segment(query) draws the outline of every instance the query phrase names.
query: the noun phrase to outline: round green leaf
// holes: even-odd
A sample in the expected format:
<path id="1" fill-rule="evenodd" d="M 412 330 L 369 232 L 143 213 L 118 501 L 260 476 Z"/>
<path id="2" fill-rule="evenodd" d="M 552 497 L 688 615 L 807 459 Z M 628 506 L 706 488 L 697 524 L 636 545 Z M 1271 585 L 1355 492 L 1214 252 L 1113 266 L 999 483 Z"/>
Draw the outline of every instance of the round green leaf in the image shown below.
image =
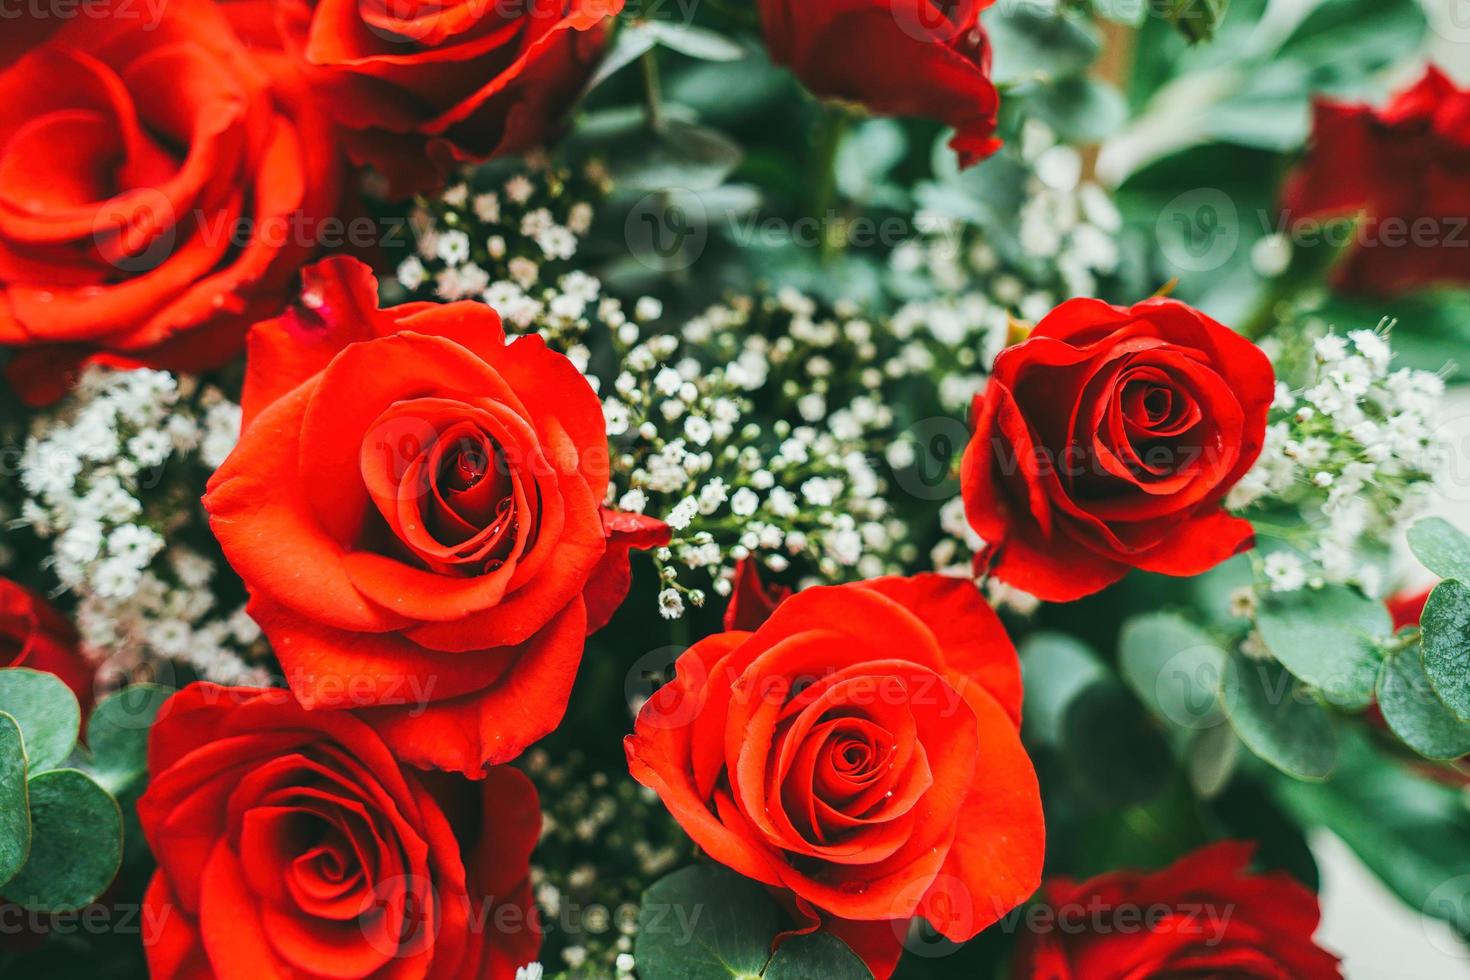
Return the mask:
<path id="1" fill-rule="evenodd" d="M 721 866 L 697 865 L 676 871 L 654 884 L 643 894 L 635 952 L 640 980 L 842 980 L 871 980 L 871 973 L 845 945 L 831 936 L 803 937 L 787 941 L 773 956 L 771 948 L 778 933 L 786 927 L 784 917 L 764 887 Z"/>
<path id="2" fill-rule="evenodd" d="M 809 935 L 794 937 L 784 941 L 774 955 L 762 976 L 766 980 L 871 980 L 872 975 L 863 962 L 844 942 L 829 934 L 817 933 Z"/>
<path id="3" fill-rule="evenodd" d="M 1408 543 L 1413 553 L 1425 567 L 1442 578 L 1470 582 L 1470 538 L 1442 518 L 1428 518 L 1415 523 L 1408 531 Z"/>
<path id="4" fill-rule="evenodd" d="M 1236 653 L 1227 660 L 1222 696 L 1227 716 L 1240 739 L 1253 753 L 1287 774 L 1306 780 L 1323 780 L 1332 772 L 1337 756 L 1337 735 L 1330 716 L 1324 707 L 1301 689 L 1295 678 L 1280 665 L 1270 661 L 1255 661 Z"/>
<path id="5" fill-rule="evenodd" d="M 121 792 L 146 772 L 148 739 L 150 727 L 162 706 L 173 693 L 172 689 L 152 684 L 136 684 L 119 691 L 102 700 L 93 711 L 88 724 L 87 739 L 92 755 L 92 770 L 96 779 L 113 794 Z"/>
<path id="6" fill-rule="evenodd" d="M 645 892 L 640 910 L 635 955 L 641 980 L 726 980 L 743 977 L 758 977 L 769 959 L 771 943 L 781 926 L 778 911 L 763 887 L 724 868 L 698 864 L 675 872 L 655 883 Z"/>
<path id="7" fill-rule="evenodd" d="M 80 709 L 76 698 L 68 687 L 53 674 L 22 668 L 0 669 L 0 710 L 9 714 L 18 722 L 24 738 L 27 754 L 28 770 L 32 775 L 58 766 L 69 756 L 76 744 L 80 721 Z"/>
<path id="8" fill-rule="evenodd" d="M 1392 621 L 1382 602 L 1373 600 L 1346 586 L 1329 585 L 1319 589 L 1306 589 L 1286 594 L 1272 593 L 1262 599 L 1257 615 L 1257 627 L 1268 649 L 1292 674 L 1320 690 L 1328 702 L 1350 708 L 1363 708 L 1371 701 L 1381 665 L 1380 643 L 1393 634 Z"/>
<path id="9" fill-rule="evenodd" d="M 1458 581 L 1446 580 L 1436 586 L 1427 600 L 1420 622 L 1422 632 L 1423 668 L 1436 693 L 1460 720 L 1470 720 L 1470 587 Z"/>
<path id="10" fill-rule="evenodd" d="M 1062 722 L 1070 702 L 1092 683 L 1108 677 L 1109 672 L 1094 652 L 1078 639 L 1063 633 L 1039 632 L 1026 638 L 1019 650 L 1024 684 L 1023 731 L 1028 742 L 1059 746 L 1063 740 Z"/>
<path id="11" fill-rule="evenodd" d="M 1125 681 L 1155 714 L 1177 726 L 1192 729 L 1205 729 L 1220 726 L 1224 721 L 1218 698 L 1225 654 L 1207 634 L 1180 616 L 1167 613 L 1152 613 L 1130 619 L 1124 626 L 1119 639 L 1120 670 Z"/>
<path id="12" fill-rule="evenodd" d="M 1425 672 L 1422 658 L 1417 647 L 1395 653 L 1386 664 L 1378 684 L 1378 702 L 1385 721 L 1405 744 L 1427 758 L 1442 760 L 1456 759 L 1470 752 L 1470 723 L 1459 720 L 1436 694 Z"/>
<path id="13" fill-rule="evenodd" d="M 23 870 L 6 886 L 5 897 L 28 908 L 49 912 L 69 911 L 87 906 L 104 892 L 117 872 L 122 856 L 122 825 L 120 809 L 114 799 L 85 773 L 72 769 L 57 769 L 33 775 L 28 782 L 33 845 Z"/>
<path id="14" fill-rule="evenodd" d="M 20 727 L 10 715 L 0 712 L 0 887 L 10 880 L 25 864 L 30 848 L 31 835 L 26 776 L 26 765 L 24 745 Z"/>
<path id="15" fill-rule="evenodd" d="M 1159 731 L 1140 704 L 1124 686 L 1111 679 L 1092 684 L 1069 703 L 1063 722 L 1064 740 L 1062 751 L 1078 786 L 1093 800 L 1110 805 L 1140 804 L 1157 796 L 1166 788 L 1173 765 L 1171 754 Z"/>

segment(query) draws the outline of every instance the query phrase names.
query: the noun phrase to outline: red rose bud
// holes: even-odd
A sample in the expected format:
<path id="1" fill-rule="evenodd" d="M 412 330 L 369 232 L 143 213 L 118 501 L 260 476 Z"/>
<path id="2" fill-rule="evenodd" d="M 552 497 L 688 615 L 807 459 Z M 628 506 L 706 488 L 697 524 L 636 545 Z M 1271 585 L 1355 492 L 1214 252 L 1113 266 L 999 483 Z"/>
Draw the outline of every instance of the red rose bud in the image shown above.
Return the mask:
<path id="1" fill-rule="evenodd" d="M 845 940 L 880 978 L 893 972 L 911 917 L 922 916 L 951 941 L 966 941 L 1029 896 L 1041 880 L 1044 828 L 1036 776 L 1018 735 L 1022 691 L 1018 657 L 999 620 L 971 582 L 930 574 L 808 589 L 788 598 L 755 630 L 722 632 L 696 643 L 676 661 L 676 678 L 646 702 L 625 745 L 632 776 L 658 793 L 668 810 L 709 857 L 773 888 L 797 917 L 799 932 L 823 928 Z"/>
<path id="2" fill-rule="evenodd" d="M 1363 215 L 1354 242 L 1335 280 L 1338 288 L 1360 294 L 1395 295 L 1426 285 L 1470 283 L 1470 91 L 1460 89 L 1432 65 L 1418 83 L 1395 96 L 1381 109 L 1322 98 L 1316 101 L 1310 151 L 1283 186 L 1281 207 L 1295 235 L 1323 237 L 1322 219 Z"/>
<path id="3" fill-rule="evenodd" d="M 979 14 L 992 0 L 962 0 L 954 5 L 921 0 L 760 0 L 763 28 L 770 55 L 775 63 L 789 67 L 808 89 L 822 97 L 857 103 L 877 114 L 934 119 L 957 130 L 949 145 L 957 152 L 961 166 L 968 166 L 994 153 L 1001 143 L 995 136 L 999 103 L 998 91 L 989 78 L 990 48 Z"/>
<path id="4" fill-rule="evenodd" d="M 198 370 L 218 366 L 237 354 L 249 325 L 279 311 L 297 268 L 315 252 L 321 224 L 336 209 L 342 174 L 331 126 L 307 96 L 298 76 L 278 50 L 246 49 L 219 8 L 205 0 L 170 0 L 153 19 L 141 5 L 130 15 L 68 17 L 46 40 L 0 74 L 0 345 L 40 347 L 14 360 L 7 375 L 24 398 L 39 403 L 61 396 L 67 379 L 90 353 L 100 350 L 171 369 Z M 244 5 L 258 18 L 271 18 L 270 4 L 255 1 Z"/>
<path id="5" fill-rule="evenodd" d="M 1248 868 L 1254 844 L 1230 841 L 1204 847 L 1156 874 L 1120 870 L 1079 883 L 1063 878 L 1047 880 L 1040 902 L 1024 913 L 1026 928 L 1013 963 L 1012 980 L 1144 980 L 1188 976 L 1279 978 L 1295 980 L 1336 980 L 1341 977 L 1338 959 L 1312 941 L 1320 916 L 1317 896 L 1283 873 L 1252 875 Z"/>
<path id="6" fill-rule="evenodd" d="M 372 727 L 348 714 L 303 710 L 287 692 L 194 684 L 168 701 L 149 735 L 150 785 L 137 806 L 142 831 L 158 863 L 140 913 L 150 974 L 156 980 L 206 976 L 411 978 L 456 977 L 513 980 L 517 966 L 536 959 L 541 939 L 529 879 L 529 859 L 542 827 L 537 793 L 525 775 L 508 767 L 491 768 L 479 784 L 449 777 L 430 781 L 402 767 Z"/>
<path id="7" fill-rule="evenodd" d="M 1067 601 L 1093 593 L 1120 579 L 1131 568 L 1181 576 L 1197 575 L 1252 545 L 1251 524 L 1224 511 L 1221 499 L 1255 462 L 1261 450 L 1274 387 L 1273 370 L 1264 352 L 1238 334 L 1180 302 L 1155 298 L 1127 309 L 1088 299 L 1066 301 L 1045 317 L 1025 341 L 1000 352 L 985 391 L 974 399 L 972 436 L 961 465 L 962 493 L 970 523 L 988 545 L 976 561 L 1002 581 L 1047 601 Z"/>
<path id="8" fill-rule="evenodd" d="M 356 709 L 407 762 L 473 773 L 511 759 L 559 724 L 589 631 L 603 624 L 627 592 L 627 549 L 666 542 L 668 529 L 658 521 L 603 512 L 610 465 L 601 403 L 577 367 L 533 335 L 507 342 L 498 314 L 484 303 L 416 304 L 378 310 L 376 283 L 366 265 L 337 258 L 305 270 L 302 309 L 257 326 L 250 335 L 241 442 L 210 481 L 204 505 L 224 554 L 250 591 L 249 612 L 269 638 L 294 694 L 309 708 Z"/>
<path id="9" fill-rule="evenodd" d="M 78 637 L 71 623 L 37 594 L 12 581 L 0 577 L 0 668 L 20 667 L 51 673 L 66 683 L 78 699 L 85 714 L 93 700 L 95 667 L 87 661 L 78 648 Z"/>
<path id="10" fill-rule="evenodd" d="M 355 163 L 370 165 L 388 178 L 394 196 L 432 192 L 446 172 L 458 164 L 539 147 L 564 119 L 602 54 L 611 18 L 622 9 L 622 0 L 461 0 L 432 4 L 383 1 L 279 0 L 279 23 L 284 41 L 306 73 L 314 90 L 342 128 L 346 149 Z"/>

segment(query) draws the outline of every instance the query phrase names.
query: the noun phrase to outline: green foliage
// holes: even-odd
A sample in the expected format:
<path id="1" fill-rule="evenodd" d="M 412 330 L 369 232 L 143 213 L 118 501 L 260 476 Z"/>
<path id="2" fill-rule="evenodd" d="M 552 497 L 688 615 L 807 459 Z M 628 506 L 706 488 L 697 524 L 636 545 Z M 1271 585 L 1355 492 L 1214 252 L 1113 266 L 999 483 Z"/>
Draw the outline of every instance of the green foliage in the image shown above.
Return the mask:
<path id="1" fill-rule="evenodd" d="M 1470 538 L 1442 518 L 1427 518 L 1416 523 L 1410 528 L 1407 536 L 1409 545 L 1416 558 L 1429 570 L 1442 578 L 1470 582 Z"/>
<path id="2" fill-rule="evenodd" d="M 1418 647 L 1411 647 L 1395 653 L 1389 658 L 1379 679 L 1377 696 L 1380 709 L 1387 724 L 1406 745 L 1428 759 L 1451 760 L 1470 753 L 1470 723 L 1459 720 L 1436 694 L 1425 672 L 1424 663 Z"/>
<path id="3" fill-rule="evenodd" d="M 28 768 L 33 773 L 55 768 L 69 756 L 76 744 L 80 721 L 80 709 L 76 698 L 65 684 L 53 674 L 22 668 L 0 669 L 0 709 L 14 718 L 24 736 Z"/>
<path id="4" fill-rule="evenodd" d="M 1218 699 L 1225 653 L 1212 638 L 1180 615 L 1169 613 L 1150 613 L 1129 620 L 1123 628 L 1119 642 L 1120 669 L 1124 679 L 1144 703 L 1160 718 L 1180 727 L 1203 730 L 1217 726 L 1223 719 Z"/>
<path id="5" fill-rule="evenodd" d="M 1323 780 L 1330 774 L 1336 761 L 1338 747 L 1336 730 L 1326 709 L 1281 666 L 1273 662 L 1252 660 L 1238 653 L 1227 659 L 1222 695 L 1226 713 L 1240 740 L 1258 756 L 1285 773 L 1304 780 Z"/>
<path id="6" fill-rule="evenodd" d="M 1261 637 L 1269 650 L 1295 677 L 1317 688 L 1329 702 L 1343 707 L 1362 708 L 1371 701 L 1381 666 L 1381 645 L 1392 633 L 1392 621 L 1383 603 L 1366 597 L 1354 589 L 1336 584 L 1316 589 L 1305 589 L 1290 593 L 1272 593 L 1262 598 L 1256 621 Z"/>
<path id="7" fill-rule="evenodd" d="M 116 875 L 122 858 L 123 827 L 121 810 L 114 796 L 133 790 L 145 776 L 148 728 L 171 691 L 155 685 L 137 685 L 111 695 L 95 705 L 88 726 L 86 748 L 77 746 L 81 712 L 74 694 L 54 675 L 22 668 L 0 669 L 0 893 L 25 907 L 44 912 L 59 912 L 84 907 L 103 893 Z"/>
<path id="8" fill-rule="evenodd" d="M 1456 580 L 1445 580 L 1435 587 L 1426 603 L 1421 619 L 1424 670 L 1438 695 L 1459 719 L 1470 720 L 1470 586 Z"/>
<path id="9" fill-rule="evenodd" d="M 1326 827 L 1348 844 L 1374 873 L 1411 908 L 1448 921 L 1463 934 L 1470 934 L 1470 828 L 1466 821 L 1461 790 L 1416 775 L 1374 750 L 1365 738 L 1355 734 L 1344 740 L 1341 764 L 1330 782 L 1312 783 L 1281 779 L 1272 784 L 1273 795 L 1303 825 Z"/>
<path id="10" fill-rule="evenodd" d="M 831 936 L 815 936 L 787 942 L 773 956 L 771 947 L 776 936 L 788 926 L 781 911 L 761 885 L 722 867 L 698 865 L 678 870 L 656 882 L 643 895 L 635 952 L 640 977 L 644 980 L 859 980 L 872 977 L 860 960 L 849 948 Z"/>

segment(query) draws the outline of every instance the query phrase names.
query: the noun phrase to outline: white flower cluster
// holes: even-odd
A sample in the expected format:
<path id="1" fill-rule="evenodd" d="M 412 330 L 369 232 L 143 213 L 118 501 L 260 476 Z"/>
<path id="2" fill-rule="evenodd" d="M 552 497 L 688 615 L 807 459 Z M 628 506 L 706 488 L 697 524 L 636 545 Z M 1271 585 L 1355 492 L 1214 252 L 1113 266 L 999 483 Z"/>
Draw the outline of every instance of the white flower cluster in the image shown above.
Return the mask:
<path id="1" fill-rule="evenodd" d="M 1307 328 L 1310 351 L 1297 353 L 1303 376 L 1297 389 L 1280 382 L 1259 461 L 1228 495 L 1227 508 L 1248 513 L 1265 536 L 1278 538 L 1289 547 L 1270 551 L 1261 565 L 1268 587 L 1283 592 L 1330 582 L 1354 583 L 1373 595 L 1383 587 L 1380 559 L 1392 538 L 1421 508 L 1445 459 L 1445 448 L 1434 432 L 1434 420 L 1444 388 L 1442 376 L 1422 370 L 1392 370 L 1387 321 L 1374 330 L 1360 329 L 1341 336 L 1315 324 Z M 1277 350 L 1276 360 L 1290 364 L 1293 352 Z"/>
<path id="2" fill-rule="evenodd" d="M 823 352 L 839 341 L 870 349 L 872 328 L 863 320 L 819 317 L 811 299 L 788 289 L 764 306 L 746 298 L 710 308 L 684 325 L 678 336 L 660 332 L 640 341 L 635 323 L 618 329 L 622 368 L 603 404 L 616 462 L 609 505 L 662 517 L 675 532 L 671 545 L 654 554 L 661 576 L 660 612 L 677 619 L 688 604 L 702 605 L 705 591 L 681 580 L 686 572 L 710 581 L 717 594 L 728 595 L 737 562 L 754 554 L 772 571 L 783 572 L 793 564 L 828 581 L 874 576 L 897 570 L 895 559 L 905 535 L 883 497 L 884 482 L 870 461 L 893 420 L 877 389 L 882 373 L 871 380 L 871 389 L 854 397 L 838 388 L 839 372 Z M 764 321 L 773 317 L 780 325 L 768 335 Z M 752 418 L 757 403 L 762 418 L 775 418 L 772 424 Z"/>
<path id="3" fill-rule="evenodd" d="M 924 234 L 896 248 L 891 259 L 895 273 L 905 278 L 921 272 L 944 295 L 973 294 L 976 281 L 986 284 L 986 301 L 1034 322 L 1067 297 L 1097 295 L 1101 281 L 1114 274 L 1121 263 L 1117 237 L 1124 223 L 1117 208 L 1103 187 L 1084 179 L 1082 158 L 1074 147 L 1058 142 L 1055 132 L 1035 118 L 1026 121 L 1019 142 L 1019 164 L 1025 168 L 1025 193 L 1015 228 L 983 227 L 971 221 L 933 213 L 920 213 L 914 220 Z"/>
<path id="4" fill-rule="evenodd" d="M 579 343 L 599 305 L 601 286 L 597 280 L 569 265 L 594 218 L 592 199 L 606 192 L 606 176 L 595 165 L 577 176 L 553 168 L 539 155 L 508 174 L 488 167 L 482 176 L 453 185 L 438 199 L 420 202 L 409 219 L 415 233 L 416 253 L 402 260 L 397 270 L 397 282 L 411 294 L 440 301 L 480 299 L 499 311 L 510 329 L 526 332 L 536 329 L 564 352 Z"/>
<path id="5" fill-rule="evenodd" d="M 240 408 L 214 387 L 199 387 L 194 380 L 147 369 L 120 371 L 93 367 L 84 373 L 75 392 L 56 411 L 36 416 L 21 459 L 20 486 L 25 496 L 12 528 L 26 528 L 51 545 L 45 566 L 77 601 L 75 618 L 87 655 L 124 671 L 159 658 L 186 661 L 208 678 L 225 682 L 262 682 L 266 675 L 240 658 L 256 643 L 260 631 L 241 609 L 221 610 L 213 587 L 216 563 L 181 542 L 192 537 L 208 542 L 208 532 L 198 525 L 198 500 L 209 473 L 220 464 L 238 439 Z"/>

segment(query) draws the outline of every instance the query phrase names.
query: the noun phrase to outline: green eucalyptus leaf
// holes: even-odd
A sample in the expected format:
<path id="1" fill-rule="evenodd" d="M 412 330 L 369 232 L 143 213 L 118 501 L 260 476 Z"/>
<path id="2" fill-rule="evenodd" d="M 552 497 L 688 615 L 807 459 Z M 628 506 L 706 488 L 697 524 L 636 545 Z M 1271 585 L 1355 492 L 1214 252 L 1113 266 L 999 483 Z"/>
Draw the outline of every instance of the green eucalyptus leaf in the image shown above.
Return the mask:
<path id="1" fill-rule="evenodd" d="M 1328 585 L 1318 589 L 1305 589 L 1290 593 L 1270 593 L 1261 599 L 1256 624 L 1269 651 L 1297 677 L 1319 689 L 1330 703 L 1349 708 L 1363 708 L 1371 701 L 1381 663 L 1380 644 L 1393 634 L 1392 621 L 1382 602 L 1368 598 L 1348 586 Z"/>
<path id="2" fill-rule="evenodd" d="M 642 25 L 651 30 L 659 44 L 669 49 L 701 61 L 720 62 L 738 61 L 748 56 L 747 49 L 716 32 L 695 26 L 656 21 L 650 21 Z"/>
<path id="3" fill-rule="evenodd" d="M 725 869 L 708 865 L 696 865 L 676 871 L 655 883 L 643 894 L 635 952 L 641 980 L 728 980 L 733 977 L 758 977 L 770 956 L 770 941 L 780 928 L 780 915 L 762 886 Z"/>
<path id="4" fill-rule="evenodd" d="M 6 886 L 5 897 L 28 908 L 46 912 L 60 912 L 83 908 L 101 895 L 114 879 L 122 857 L 122 818 L 117 802 L 84 772 L 72 769 L 56 769 L 33 775 L 28 781 L 32 834 L 31 852 L 22 871 Z"/>
<path id="5" fill-rule="evenodd" d="M 817 933 L 786 939 L 778 949 L 761 975 L 765 980 L 869 980 L 872 976 L 861 959 L 844 942 L 829 934 Z"/>
<path id="6" fill-rule="evenodd" d="M 1027 741 L 1056 747 L 1061 745 L 1063 738 L 1063 720 L 1069 703 L 1092 683 L 1108 677 L 1109 673 L 1096 654 L 1081 641 L 1067 634 L 1054 632 L 1037 632 L 1022 641 L 1019 651 L 1024 684 L 1023 731 Z"/>
<path id="7" fill-rule="evenodd" d="M 76 744 L 80 721 L 80 709 L 76 698 L 67 685 L 53 674 L 22 668 L 0 669 L 0 710 L 10 714 L 20 726 L 26 746 L 28 770 L 31 775 L 56 767 L 68 758 Z"/>
<path id="8" fill-rule="evenodd" d="M 122 792 L 146 773 L 148 737 L 151 725 L 165 702 L 174 693 L 172 689 L 154 684 L 136 684 L 123 689 L 102 700 L 94 709 L 88 722 L 87 739 L 92 758 L 91 769 L 97 781 L 114 794 Z"/>
<path id="9" fill-rule="evenodd" d="M 1090 685 L 1068 704 L 1063 721 L 1063 756 L 1080 790 L 1093 801 L 1108 805 L 1133 805 L 1153 799 L 1166 789 L 1174 761 L 1167 745 L 1135 697 L 1124 686 L 1111 678 Z"/>
<path id="10" fill-rule="evenodd" d="M 993 52 L 992 77 L 1000 85 L 1035 79 L 1056 79 L 1081 74 L 1096 58 L 1101 46 L 1096 32 L 1090 25 L 1079 19 L 1040 9 L 1035 4 L 997 5 L 984 21 Z"/>
<path id="11" fill-rule="evenodd" d="M 1287 774 L 1304 780 L 1323 780 L 1332 772 L 1337 756 L 1337 733 L 1325 708 L 1301 688 L 1295 678 L 1279 664 L 1269 661 L 1253 660 L 1237 653 L 1227 659 L 1222 697 L 1227 716 L 1240 740 L 1256 755 Z"/>
<path id="12" fill-rule="evenodd" d="M 1442 760 L 1456 759 L 1470 752 L 1470 723 L 1458 719 L 1436 694 L 1425 672 L 1419 647 L 1412 647 L 1396 653 L 1387 661 L 1379 680 L 1377 695 L 1380 709 L 1391 730 L 1408 746 L 1427 758 Z"/>
<path id="13" fill-rule="evenodd" d="M 832 936 L 815 936 L 789 940 L 773 957 L 772 946 L 776 936 L 786 927 L 785 918 L 763 886 L 721 866 L 702 864 L 680 869 L 659 880 L 644 892 L 634 953 L 641 980 L 823 980 L 870 980 L 871 976 L 859 958 Z"/>
<path id="14" fill-rule="evenodd" d="M 1239 741 L 1232 727 L 1222 719 L 1220 724 L 1197 731 L 1186 749 L 1186 773 L 1193 789 L 1203 799 L 1212 800 L 1225 790 L 1234 774 L 1239 756 Z"/>
<path id="15" fill-rule="evenodd" d="M 622 22 L 613 41 L 598 68 L 583 88 L 584 94 L 593 90 L 619 71 L 631 64 L 659 43 L 659 37 L 650 22 Z"/>
<path id="16" fill-rule="evenodd" d="M 742 152 L 739 146 L 722 133 L 679 118 L 668 118 L 659 129 L 641 128 L 609 159 L 615 170 L 614 176 L 625 189 L 652 191 L 679 188 L 695 191 L 705 191 L 721 186 L 741 162 Z"/>
<path id="17" fill-rule="evenodd" d="M 18 723 L 8 714 L 0 712 L 0 888 L 24 867 L 30 850 L 31 836 L 28 796 L 26 784 L 26 763 L 23 737 Z"/>
<path id="18" fill-rule="evenodd" d="M 1125 681 L 1155 714 L 1177 726 L 1192 729 L 1204 729 L 1218 726 L 1223 720 L 1218 696 L 1221 683 L 1225 654 L 1209 635 L 1179 615 L 1168 613 L 1152 613 L 1136 617 L 1125 623 L 1119 639 L 1120 670 Z"/>
<path id="19" fill-rule="evenodd" d="M 1470 538 L 1443 519 L 1435 517 L 1419 521 L 1410 528 L 1407 535 L 1409 545 L 1415 556 L 1426 568 L 1442 578 L 1470 583 Z"/>
<path id="20" fill-rule="evenodd" d="M 1420 619 L 1424 670 L 1438 695 L 1460 720 L 1470 720 L 1470 587 L 1459 581 L 1447 580 L 1438 584 L 1430 594 Z"/>

